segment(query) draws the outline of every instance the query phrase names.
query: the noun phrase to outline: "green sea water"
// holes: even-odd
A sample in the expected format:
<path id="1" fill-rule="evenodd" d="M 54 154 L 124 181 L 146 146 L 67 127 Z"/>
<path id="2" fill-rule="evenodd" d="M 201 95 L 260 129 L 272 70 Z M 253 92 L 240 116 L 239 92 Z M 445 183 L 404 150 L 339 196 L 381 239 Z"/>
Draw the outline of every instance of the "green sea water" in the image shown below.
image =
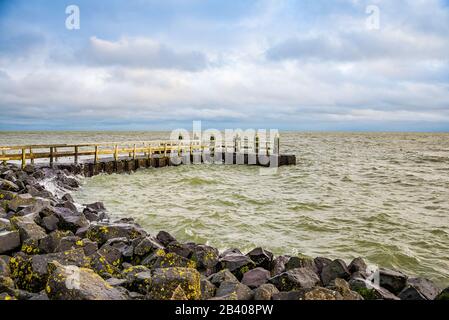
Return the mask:
<path id="1" fill-rule="evenodd" d="M 403 133 L 304 133 L 286 132 L 281 134 L 281 152 L 297 154 L 297 166 L 281 167 L 276 174 L 266 174 L 258 168 L 248 166 L 196 165 L 140 170 L 132 174 L 104 175 L 84 179 L 82 188 L 73 194 L 80 203 L 103 201 L 114 218 L 133 217 L 152 234 L 165 229 L 181 240 L 207 243 L 222 249 L 236 247 L 244 251 L 259 245 L 278 254 L 302 254 L 349 260 L 359 256 L 364 257 L 369 263 L 401 270 L 411 275 L 418 275 L 430 278 L 442 287 L 449 285 L 449 134 Z M 42 132 L 38 133 L 0 133 L 0 144 L 42 143 L 147 140 L 168 138 L 168 132 L 112 132 L 56 133 Z"/>

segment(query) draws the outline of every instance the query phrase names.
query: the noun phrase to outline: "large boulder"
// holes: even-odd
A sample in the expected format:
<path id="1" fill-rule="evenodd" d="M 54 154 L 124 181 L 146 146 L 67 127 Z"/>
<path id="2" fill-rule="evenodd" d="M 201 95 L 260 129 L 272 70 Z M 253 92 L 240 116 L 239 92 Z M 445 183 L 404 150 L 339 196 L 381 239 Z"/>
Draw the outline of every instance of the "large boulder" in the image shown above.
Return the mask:
<path id="1" fill-rule="evenodd" d="M 0 190 L 3 190 L 16 192 L 20 191 L 20 187 L 18 185 L 11 181 L 4 179 L 0 178 Z"/>
<path id="2" fill-rule="evenodd" d="M 292 257 L 285 255 L 281 256 L 279 256 L 275 258 L 272 262 L 271 267 L 271 275 L 274 276 L 278 275 L 286 271 L 286 267 L 285 266 L 286 264 L 290 259 Z"/>
<path id="3" fill-rule="evenodd" d="M 401 300 L 392 293 L 386 289 L 373 284 L 369 281 L 362 278 L 354 278 L 349 281 L 349 285 L 351 290 L 356 292 L 360 294 L 365 300 Z"/>
<path id="4" fill-rule="evenodd" d="M 207 300 L 214 297 L 217 289 L 215 285 L 210 282 L 207 278 L 202 278 L 201 281 L 201 299 L 203 300 Z"/>
<path id="5" fill-rule="evenodd" d="M 142 257 L 152 253 L 160 249 L 164 249 L 164 246 L 156 239 L 150 236 L 148 236 L 143 239 L 135 246 L 134 250 L 134 254 L 140 257 Z"/>
<path id="6" fill-rule="evenodd" d="M 323 266 L 321 273 L 321 279 L 324 286 L 328 286 L 331 282 L 331 281 L 336 279 L 339 278 L 346 280 L 348 280 L 350 276 L 350 273 L 346 264 L 343 260 L 337 259 Z"/>
<path id="7" fill-rule="evenodd" d="M 299 268 L 308 268 L 316 273 L 318 273 L 318 269 L 313 259 L 309 257 L 302 255 L 304 256 L 298 256 L 290 257 L 285 265 L 285 269 L 286 271 Z"/>
<path id="8" fill-rule="evenodd" d="M 120 238 L 124 237 L 131 240 L 147 236 L 146 233 L 140 226 L 132 223 L 99 223 L 92 223 L 87 230 L 86 235 L 89 239 L 96 242 L 100 245 L 104 244 L 107 240 L 115 238 Z"/>
<path id="9" fill-rule="evenodd" d="M 18 231 L 0 231 L 0 254 L 8 253 L 20 247 L 21 243 L 20 240 L 20 236 Z"/>
<path id="10" fill-rule="evenodd" d="M 447 288 L 446 288 L 437 296 L 435 300 L 440 300 L 449 301 L 449 287 Z"/>
<path id="11" fill-rule="evenodd" d="M 305 288 L 311 288 L 320 284 L 320 280 L 317 274 L 308 268 L 298 268 L 291 270 L 287 271 L 270 279 L 269 282 L 273 284 L 281 291 L 288 291 Z"/>
<path id="12" fill-rule="evenodd" d="M 267 270 L 260 267 L 251 270 L 245 273 L 241 282 L 251 288 L 256 288 L 266 283 L 267 283 L 270 278 L 270 271 Z"/>
<path id="13" fill-rule="evenodd" d="M 209 276 L 208 279 L 209 281 L 217 287 L 219 287 L 220 286 L 222 282 L 226 281 L 231 282 L 239 282 L 235 275 L 231 273 L 227 268 Z"/>
<path id="14" fill-rule="evenodd" d="M 28 194 L 19 194 L 11 200 L 8 202 L 8 206 L 9 210 L 13 210 L 11 211 L 17 212 L 22 208 L 29 207 L 35 205 L 38 201 L 42 201 L 41 199 L 33 197 L 32 195 L 27 193 Z"/>
<path id="15" fill-rule="evenodd" d="M 247 256 L 255 263 L 257 267 L 261 267 L 267 270 L 271 270 L 271 264 L 273 260 L 273 255 L 271 252 L 259 247 L 254 249 L 247 253 Z"/>
<path id="16" fill-rule="evenodd" d="M 64 207 L 54 207 L 55 216 L 59 219 L 58 225 L 59 229 L 64 230 L 69 230 L 75 233 L 78 229 L 89 226 L 89 222 L 84 215 L 78 212 L 68 208 Z"/>
<path id="17" fill-rule="evenodd" d="M 379 274 L 380 286 L 397 295 L 398 294 L 404 289 L 407 283 L 407 275 L 399 271 L 382 268 L 379 269 Z"/>
<path id="18" fill-rule="evenodd" d="M 158 300 L 167 300 L 171 299 L 176 289 L 177 289 L 179 285 L 184 292 L 187 299 L 192 300 L 197 300 L 201 299 L 201 275 L 197 270 L 190 268 L 183 268 L 176 267 L 172 268 L 163 268 L 154 270 L 151 280 L 150 290 L 147 296 L 151 299 Z"/>
<path id="19" fill-rule="evenodd" d="M 314 260 L 316 266 L 318 270 L 318 274 L 322 274 L 321 273 L 324 267 L 325 266 L 333 262 L 332 261 L 332 260 L 328 258 L 324 257 L 316 257 Z"/>
<path id="20" fill-rule="evenodd" d="M 81 249 L 70 250 L 70 251 L 48 254 L 30 256 L 20 253 L 11 258 L 10 261 L 11 276 L 15 281 L 18 287 L 18 288 L 33 292 L 38 292 L 44 289 L 48 276 L 48 271 L 47 267 L 50 262 L 56 261 L 63 265 L 75 265 L 81 267 L 89 266 L 89 259 L 84 255 L 84 251 Z"/>
<path id="21" fill-rule="evenodd" d="M 57 230 L 55 231 L 50 233 L 43 238 L 39 240 L 39 252 L 42 253 L 54 253 L 60 245 L 62 239 L 66 237 L 73 236 L 73 233 L 70 231 L 65 231 Z"/>
<path id="22" fill-rule="evenodd" d="M 126 300 L 127 298 L 125 294 L 110 285 L 93 271 L 85 268 L 80 268 L 76 266 L 64 266 L 54 261 L 49 268 L 54 270 L 48 279 L 46 286 L 46 292 L 49 298 L 53 300 Z"/>
<path id="23" fill-rule="evenodd" d="M 254 290 L 254 300 L 271 300 L 274 294 L 278 294 L 279 290 L 272 284 L 263 284 Z"/>
<path id="24" fill-rule="evenodd" d="M 251 289 L 247 286 L 243 284 L 238 282 L 228 281 L 223 281 L 220 285 L 216 292 L 215 298 L 224 298 L 224 300 L 251 300 L 253 296 Z"/>
<path id="25" fill-rule="evenodd" d="M 205 275 L 210 274 L 214 271 L 216 266 L 218 263 L 218 257 L 219 255 L 218 250 L 210 246 L 204 245 L 197 245 L 192 248 L 193 253 L 191 259 L 196 262 L 198 269 L 207 273 Z"/>
<path id="26" fill-rule="evenodd" d="M 343 300 L 364 300 L 362 296 L 358 293 L 354 291 L 352 291 L 349 285 L 345 280 L 337 278 L 338 279 L 333 280 L 329 286 L 327 288 L 337 292 L 341 295 Z"/>
<path id="27" fill-rule="evenodd" d="M 165 231 L 161 231 L 157 234 L 156 238 L 162 245 L 167 246 L 171 243 L 176 242 L 178 241 L 172 236 L 172 235 Z"/>
<path id="28" fill-rule="evenodd" d="M 321 301 L 332 300 L 343 300 L 342 296 L 339 292 L 335 291 L 325 288 L 319 287 L 317 287 L 310 290 L 308 290 L 304 293 L 303 300 L 317 300 Z"/>
<path id="29" fill-rule="evenodd" d="M 42 239 L 47 236 L 45 230 L 35 223 L 33 215 L 21 217 L 14 217 L 10 220 L 14 228 L 19 231 L 20 237 L 22 242 L 29 239 L 37 241 Z"/>
<path id="30" fill-rule="evenodd" d="M 196 269 L 196 263 L 189 259 L 180 256 L 174 253 L 166 253 L 164 250 L 160 249 L 154 253 L 150 255 L 143 260 L 141 264 L 151 269 L 166 268 L 174 267 L 191 268 Z"/>
<path id="31" fill-rule="evenodd" d="M 227 269 L 235 275 L 238 279 L 242 279 L 243 275 L 250 270 L 255 268 L 256 264 L 247 256 L 240 253 L 228 253 L 219 259 L 220 264 L 222 269 Z"/>
<path id="32" fill-rule="evenodd" d="M 407 280 L 406 287 L 399 293 L 398 297 L 402 300 L 433 300 L 437 297 L 441 290 L 431 281 L 427 279 L 421 278 L 411 278 Z"/>
<path id="33" fill-rule="evenodd" d="M 367 269 L 367 265 L 363 259 L 359 257 L 352 260 L 348 267 L 348 269 L 350 273 L 354 273 L 359 272 L 363 274 L 366 273 Z"/>

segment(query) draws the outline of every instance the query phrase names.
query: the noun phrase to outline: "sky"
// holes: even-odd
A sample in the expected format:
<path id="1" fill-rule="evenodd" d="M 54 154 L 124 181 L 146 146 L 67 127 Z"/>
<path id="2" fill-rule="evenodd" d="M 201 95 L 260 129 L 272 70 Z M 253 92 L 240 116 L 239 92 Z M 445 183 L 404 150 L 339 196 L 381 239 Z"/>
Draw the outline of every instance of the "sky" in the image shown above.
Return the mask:
<path id="1" fill-rule="evenodd" d="M 449 0 L 334 0 L 246 0 L 236 1 L 214 0 L 95 0 L 32 0 L 0 0 L 0 130 L 170 130 L 176 128 L 191 128 L 193 120 L 199 120 L 209 128 L 257 128 L 310 131 L 449 131 Z M 79 29 L 66 28 L 66 20 L 73 21 L 65 11 L 70 4 L 79 7 Z"/>

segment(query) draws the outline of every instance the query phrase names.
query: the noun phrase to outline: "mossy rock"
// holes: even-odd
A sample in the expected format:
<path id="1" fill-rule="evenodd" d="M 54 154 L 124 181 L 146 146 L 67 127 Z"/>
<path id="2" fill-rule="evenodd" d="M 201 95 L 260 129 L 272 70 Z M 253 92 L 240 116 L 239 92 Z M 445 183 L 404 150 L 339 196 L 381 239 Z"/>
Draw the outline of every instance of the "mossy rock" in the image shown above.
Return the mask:
<path id="1" fill-rule="evenodd" d="M 156 300 L 170 300 L 179 286 L 182 289 L 185 295 L 188 300 L 201 300 L 201 275 L 197 270 L 190 268 L 185 268 L 175 267 L 173 268 L 163 268 L 154 270 L 154 272 L 151 278 L 151 282 L 150 291 L 148 295 L 148 298 Z"/>

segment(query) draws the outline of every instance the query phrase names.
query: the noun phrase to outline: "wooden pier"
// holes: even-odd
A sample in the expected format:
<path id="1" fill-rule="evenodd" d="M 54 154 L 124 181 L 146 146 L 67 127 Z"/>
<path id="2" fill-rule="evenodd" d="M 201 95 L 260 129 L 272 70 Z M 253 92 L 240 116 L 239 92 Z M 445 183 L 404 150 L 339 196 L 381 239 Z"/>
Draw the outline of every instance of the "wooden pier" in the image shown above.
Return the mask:
<path id="1" fill-rule="evenodd" d="M 182 139 L 171 141 L 153 141 L 71 144 L 30 145 L 10 146 L 0 146 L 0 162 L 19 162 L 23 168 L 28 164 L 51 165 L 66 166 L 72 164 L 76 164 L 83 168 L 85 176 L 89 176 L 104 172 L 113 173 L 111 172 L 131 171 L 144 167 L 161 167 L 171 165 L 207 163 L 224 164 L 239 164 L 256 165 L 268 167 L 277 167 L 296 164 L 296 157 L 292 155 L 285 155 L 279 154 L 279 138 L 274 139 L 274 143 L 262 141 L 257 137 L 250 143 L 241 141 L 237 137 L 231 141 L 223 141 L 219 144 L 213 137 L 206 143 L 197 140 L 187 141 Z"/>

